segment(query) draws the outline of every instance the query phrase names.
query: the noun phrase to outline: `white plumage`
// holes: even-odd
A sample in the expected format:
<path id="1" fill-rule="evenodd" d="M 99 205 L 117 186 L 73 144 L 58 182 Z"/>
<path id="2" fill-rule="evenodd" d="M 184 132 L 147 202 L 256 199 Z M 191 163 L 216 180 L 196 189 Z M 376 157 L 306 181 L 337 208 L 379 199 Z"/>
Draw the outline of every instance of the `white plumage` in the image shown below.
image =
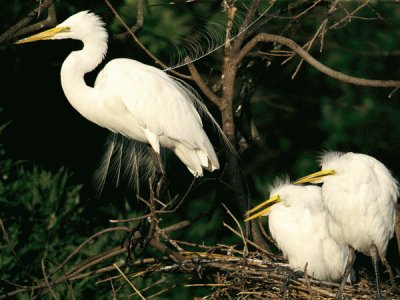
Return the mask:
<path id="1" fill-rule="evenodd" d="M 24 43 L 38 40 L 59 39 L 75 39 L 83 41 L 83 48 L 78 51 L 73 51 L 65 60 L 61 69 L 61 81 L 64 92 L 71 105 L 83 116 L 87 119 L 114 132 L 143 143 L 150 144 L 156 153 L 160 154 L 160 146 L 171 149 L 187 167 L 194 176 L 203 176 L 203 168 L 212 171 L 219 168 L 219 162 L 212 145 L 203 128 L 199 112 L 206 114 L 216 125 L 215 121 L 193 91 L 183 83 L 173 78 L 161 70 L 134 60 L 121 58 L 110 61 L 98 75 L 94 87 L 87 86 L 84 79 L 84 74 L 93 70 L 103 59 L 107 51 L 107 42 L 108 36 L 103 23 L 98 16 L 87 11 L 83 11 L 73 15 L 54 28 L 21 40 L 16 43 Z"/>
<path id="2" fill-rule="evenodd" d="M 273 204 L 256 215 L 269 215 L 268 223 L 271 235 L 276 241 L 278 246 L 288 260 L 290 267 L 303 272 L 307 263 L 307 273 L 311 276 L 317 279 L 327 281 L 339 281 L 342 277 L 345 268 L 348 252 L 348 248 L 344 245 L 338 244 L 329 234 L 326 224 L 326 213 L 322 200 L 321 189 L 316 186 L 298 186 L 291 184 L 288 180 L 284 181 L 280 180 L 275 183 L 270 189 L 270 196 L 273 202 L 264 201 Z"/>
<path id="3" fill-rule="evenodd" d="M 321 158 L 321 171 L 311 174 L 300 179 L 294 183 L 322 183 L 322 194 L 327 213 L 328 228 L 330 233 L 335 240 L 373 257 L 376 274 L 378 280 L 375 246 L 380 257 L 385 257 L 388 244 L 394 232 L 396 214 L 395 207 L 399 193 L 398 183 L 391 173 L 383 164 L 373 157 L 364 154 L 354 153 L 327 152 Z M 379 284 L 377 279 L 378 298 L 380 297 Z"/>
<path id="4" fill-rule="evenodd" d="M 368 256 L 372 244 L 376 245 L 381 255 L 385 256 L 389 239 L 393 236 L 396 216 L 395 207 L 399 193 L 397 182 L 386 167 L 373 157 L 364 154 L 348 153 L 327 153 L 322 157 L 321 164 L 322 169 L 335 169 L 335 176 L 326 176 L 323 180 L 322 190 L 324 202 L 329 213 L 328 218 L 328 225 L 331 233 L 337 241 L 345 243 L 362 252 Z"/>

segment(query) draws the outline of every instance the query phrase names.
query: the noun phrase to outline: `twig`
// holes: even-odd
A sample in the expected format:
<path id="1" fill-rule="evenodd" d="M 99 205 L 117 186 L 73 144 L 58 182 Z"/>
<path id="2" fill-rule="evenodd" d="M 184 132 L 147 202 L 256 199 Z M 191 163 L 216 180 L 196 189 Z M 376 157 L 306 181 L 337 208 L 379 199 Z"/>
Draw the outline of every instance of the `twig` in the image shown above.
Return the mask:
<path id="1" fill-rule="evenodd" d="M 247 11 L 246 15 L 241 25 L 239 32 L 243 32 L 244 31 L 249 27 L 257 9 L 260 4 L 261 0 L 254 0 L 251 5 Z M 236 54 L 239 50 L 246 36 L 247 35 L 242 34 L 237 37 L 234 42 L 233 47 Z M 268 9 L 273 6 L 273 2 Z"/>
<path id="2" fill-rule="evenodd" d="M 181 198 L 177 197 L 175 201 L 175 196 L 169 204 L 160 210 L 156 212 L 160 214 L 162 213 L 164 214 L 167 213 L 171 213 L 176 211 L 181 205 L 187 197 L 189 194 L 195 182 L 196 178 L 193 178 L 193 179 L 188 188 Z M 169 206 L 173 207 L 172 209 L 168 210 L 166 210 Z"/>
<path id="3" fill-rule="evenodd" d="M 55 273 L 59 270 L 74 256 L 86 245 L 91 241 L 97 237 L 105 233 L 113 232 L 117 231 L 121 231 L 130 232 L 131 230 L 131 228 L 127 227 L 115 227 L 111 228 L 108 228 L 97 233 L 92 235 L 92 236 L 87 239 L 80 245 L 63 261 L 51 274 L 51 275 Z"/>
<path id="4" fill-rule="evenodd" d="M 112 280 L 108 281 L 110 282 L 113 298 L 113 300 L 116 300 L 117 299 L 116 294 L 116 293 Z"/>
<path id="5" fill-rule="evenodd" d="M 10 250 L 17 261 L 17 262 L 20 266 L 24 266 L 23 265 L 18 256 L 16 252 L 15 251 L 14 247 L 8 236 L 7 232 L 3 223 L 2 219 L 0 217 L 0 225 L 4 238 L 7 243 L 7 245 Z"/>
<path id="6" fill-rule="evenodd" d="M 82 263 L 75 266 L 66 273 L 70 276 L 72 276 L 76 275 L 92 266 L 96 265 L 112 257 L 114 257 L 126 252 L 127 252 L 127 248 L 125 247 L 115 247 L 117 248 L 110 249 L 98 255 L 96 255 L 86 260 Z"/>
<path id="7" fill-rule="evenodd" d="M 72 287 L 71 283 L 67 275 L 63 269 L 62 267 L 61 270 L 65 278 L 67 278 L 66 282 L 67 282 L 69 293 L 70 291 L 71 296 L 70 296 L 72 300 L 74 300 L 76 299 L 73 288 Z M 49 258 L 47 258 L 48 261 L 57 266 L 59 266 L 59 264 L 55 261 Z"/>
<path id="8" fill-rule="evenodd" d="M 55 25 L 56 21 L 55 14 L 55 10 L 48 9 L 49 14 L 47 19 L 30 26 L 31 27 L 24 28 L 31 23 L 31 21 L 37 18 L 39 12 L 44 9 L 48 8 L 53 5 L 53 0 L 45 0 L 35 9 L 30 12 L 26 17 L 11 27 L 5 32 L 0 35 L 0 44 L 11 39 L 27 33 L 32 32 L 41 28 L 48 26 Z"/>
<path id="9" fill-rule="evenodd" d="M 50 293 L 54 299 L 58 299 L 57 298 L 48 280 L 48 278 L 46 274 L 45 269 L 44 261 L 45 257 L 43 257 L 41 261 L 42 273 L 46 284 L 48 289 L 49 289 Z"/>
<path id="10" fill-rule="evenodd" d="M 110 219 L 109 222 L 112 223 L 118 223 L 129 222 L 141 220 L 145 219 L 151 215 L 149 214 L 145 214 L 147 215 L 144 215 L 132 218 L 126 219 Z M 141 200 L 142 200 L 139 196 L 138 198 Z"/>
<path id="11" fill-rule="evenodd" d="M 197 70 L 195 66 L 192 62 L 189 62 L 188 58 L 185 58 L 185 62 L 187 62 L 187 66 L 191 74 L 192 78 L 201 90 L 207 97 L 210 101 L 218 107 L 220 107 L 221 103 L 221 98 L 214 94 L 214 93 L 207 85 L 203 80 Z"/>
<path id="12" fill-rule="evenodd" d="M 307 287 L 309 293 L 309 297 L 311 300 L 315 297 L 313 297 L 313 293 L 312 291 L 310 282 L 307 271 L 308 264 L 307 262 L 304 268 L 304 275 Z"/>
<path id="13" fill-rule="evenodd" d="M 329 29 L 334 29 L 338 28 L 339 25 L 349 19 L 351 20 L 352 16 L 355 14 L 364 7 L 368 5 L 370 1 L 371 0 L 366 0 L 364 3 L 359 6 L 354 10 L 350 13 L 344 18 L 339 21 L 335 22 L 334 24 L 329 27 Z"/>
<path id="14" fill-rule="evenodd" d="M 245 258 L 248 254 L 248 249 L 245 236 L 239 222 L 238 221 L 226 206 L 224 203 L 221 203 L 222 205 L 225 209 L 229 215 L 230 215 L 237 225 L 240 231 L 240 235 L 242 239 L 243 243 L 243 254 Z"/>
<path id="15" fill-rule="evenodd" d="M 134 290 L 135 291 L 137 295 L 139 295 L 141 299 L 146 300 L 145 296 L 144 298 L 143 296 L 140 292 L 131 282 L 116 264 L 114 263 L 113 265 L 128 283 Z"/>
<path id="16" fill-rule="evenodd" d="M 273 254 L 267 251 L 261 247 L 257 244 L 247 239 L 246 238 L 246 242 L 251 245 L 253 246 L 260 251 L 268 255 L 269 256 L 273 255 Z M 223 225 L 235 234 L 240 237 L 241 237 L 241 234 L 228 225 L 229 224 L 223 223 Z"/>
<path id="17" fill-rule="evenodd" d="M 116 33 L 115 38 L 119 39 L 123 39 L 127 38 L 130 34 L 130 32 L 134 33 L 143 27 L 144 20 L 143 9 L 143 0 L 137 0 L 137 14 L 136 21 L 135 25 L 130 28 L 130 31 L 124 32 L 126 33 L 117 34 Z"/>
<path id="18" fill-rule="evenodd" d="M 182 229 L 187 227 L 191 225 L 192 223 L 192 222 L 188 220 L 183 220 L 185 221 L 182 221 L 167 227 L 161 229 L 164 233 L 168 233 Z"/>
<path id="19" fill-rule="evenodd" d="M 155 62 L 156 63 L 165 69 L 169 69 L 171 72 L 177 76 L 182 78 L 192 80 L 191 76 L 187 75 L 181 73 L 171 69 L 150 52 L 140 41 L 132 31 L 130 27 L 126 24 L 108 0 L 104 0 L 105 2 L 117 18 L 129 33 L 137 44 L 138 44 L 146 54 L 152 58 Z"/>
<path id="20" fill-rule="evenodd" d="M 278 247 L 274 239 L 268 234 L 267 233 L 264 228 L 262 222 L 262 218 L 258 218 L 258 225 L 260 229 L 260 230 L 265 238 L 272 244 L 276 247 L 278 248 Z"/>

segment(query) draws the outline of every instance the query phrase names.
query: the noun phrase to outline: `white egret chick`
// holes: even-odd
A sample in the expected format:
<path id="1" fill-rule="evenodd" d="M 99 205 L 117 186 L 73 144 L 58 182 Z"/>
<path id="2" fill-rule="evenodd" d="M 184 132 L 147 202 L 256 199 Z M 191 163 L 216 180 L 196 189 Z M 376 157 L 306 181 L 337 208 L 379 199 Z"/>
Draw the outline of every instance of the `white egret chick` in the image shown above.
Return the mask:
<path id="1" fill-rule="evenodd" d="M 191 173 L 197 177 L 203 175 L 203 169 L 213 171 L 219 168 L 219 161 L 212 145 L 202 126 L 201 114 L 207 116 L 216 126 L 216 122 L 197 96 L 188 86 L 159 69 L 131 59 L 121 58 L 111 60 L 99 73 L 93 87 L 86 84 L 84 78 L 85 74 L 95 69 L 102 61 L 106 55 L 108 35 L 103 22 L 100 17 L 88 11 L 82 11 L 73 15 L 60 24 L 53 28 L 18 41 L 18 44 L 42 40 L 74 39 L 82 41 L 84 47 L 80 50 L 71 52 L 62 64 L 61 73 L 61 84 L 66 97 L 72 106 L 84 117 L 90 121 L 111 131 L 133 140 L 151 145 L 152 149 L 159 155 L 161 146 L 172 150 L 186 166 Z M 108 153 L 110 161 L 113 150 Z"/>
<path id="2" fill-rule="evenodd" d="M 304 177 L 296 181 L 295 184 L 306 183 L 322 183 L 322 191 L 323 201 L 327 211 L 327 221 L 329 232 L 337 242 L 349 246 L 349 256 L 345 275 L 348 273 L 354 262 L 355 258 L 354 250 L 360 251 L 365 254 L 371 256 L 374 268 L 377 288 L 377 298 L 381 298 L 378 270 L 378 255 L 384 260 L 388 243 L 394 232 L 396 213 L 395 207 L 399 193 L 398 183 L 391 173 L 383 164 L 373 157 L 363 154 L 353 153 L 327 152 L 321 158 L 320 164 L 323 170 Z M 345 283 L 343 279 L 336 298 L 340 300 Z"/>
<path id="3" fill-rule="evenodd" d="M 248 215 L 257 211 L 259 212 L 248 217 L 246 221 L 253 219 L 260 216 L 269 216 L 268 222 L 271 235 L 276 241 L 278 246 L 288 260 L 290 267 L 295 270 L 304 271 L 307 263 L 307 274 L 316 279 L 320 280 L 336 282 L 342 278 L 345 269 L 348 252 L 348 248 L 344 245 L 338 244 L 329 234 L 326 223 L 326 214 L 322 200 L 321 189 L 317 186 L 298 186 L 290 184 L 289 180 L 277 180 L 270 188 L 270 198 L 245 214 Z M 266 206 L 268 208 L 261 209 Z"/>

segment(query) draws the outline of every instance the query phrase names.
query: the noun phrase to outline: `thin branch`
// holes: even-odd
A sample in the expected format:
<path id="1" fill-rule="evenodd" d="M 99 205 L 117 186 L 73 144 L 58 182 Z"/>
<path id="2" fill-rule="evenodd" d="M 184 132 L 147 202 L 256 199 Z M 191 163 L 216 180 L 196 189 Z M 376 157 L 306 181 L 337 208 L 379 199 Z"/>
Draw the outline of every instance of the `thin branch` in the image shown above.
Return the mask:
<path id="1" fill-rule="evenodd" d="M 41 261 L 42 272 L 43 276 L 44 279 L 48 289 L 49 289 L 50 293 L 54 299 L 58 299 L 57 298 L 52 288 L 51 287 L 50 283 L 46 274 L 44 262 L 45 257 L 43 257 Z"/>
<path id="2" fill-rule="evenodd" d="M 272 244 L 276 247 L 279 248 L 273 238 L 268 234 L 267 233 L 264 228 L 263 226 L 262 219 L 263 218 L 258 218 L 258 225 L 260 229 L 261 232 L 266 239 Z"/>
<path id="3" fill-rule="evenodd" d="M 168 204 L 156 212 L 159 214 L 165 214 L 175 212 L 182 204 L 185 200 L 189 194 L 194 185 L 196 178 L 193 178 L 193 179 L 189 186 L 183 195 L 179 200 L 179 195 L 174 196 L 174 198 Z M 169 210 L 165 210 L 170 207 L 173 207 Z"/>
<path id="4" fill-rule="evenodd" d="M 68 277 L 66 273 L 64 271 L 62 267 L 61 270 L 65 278 L 67 278 L 66 282 L 67 282 L 68 289 L 71 295 L 72 296 L 70 296 L 72 300 L 76 300 L 76 299 L 73 288 L 71 282 Z M 56 266 L 60 265 L 55 261 L 49 258 L 47 258 L 47 260 Z"/>
<path id="5" fill-rule="evenodd" d="M 273 255 L 273 254 L 267 251 L 261 247 L 257 244 L 247 239 L 246 238 L 246 242 L 251 245 L 253 246 L 260 251 L 268 255 L 269 256 Z M 232 227 L 225 223 L 222 224 L 232 232 L 238 236 L 240 237 L 241 236 L 240 233 L 233 229 Z"/>
<path id="6" fill-rule="evenodd" d="M 334 24 L 329 27 L 329 29 L 337 29 L 339 25 L 340 25 L 346 21 L 347 20 L 349 20 L 349 23 L 352 18 L 353 18 L 354 14 L 355 14 L 364 7 L 368 5 L 370 1 L 371 0 L 366 0 L 364 3 L 359 6 L 345 17 L 339 21 L 335 22 Z"/>
<path id="7" fill-rule="evenodd" d="M 313 294 L 310 281 L 307 271 L 308 264 L 307 262 L 304 268 L 304 275 L 308 291 L 310 296 L 309 298 L 312 300 L 314 298 L 313 295 Z"/>
<path id="8" fill-rule="evenodd" d="M 200 74 L 198 72 L 194 64 L 190 62 L 185 59 L 185 61 L 191 74 L 191 76 L 194 81 L 205 95 L 206 95 L 209 100 L 218 107 L 222 106 L 221 105 L 221 98 L 214 94 L 213 92 L 202 79 Z"/>
<path id="9" fill-rule="evenodd" d="M 56 24 L 56 17 L 54 5 L 52 0 L 45 0 L 35 9 L 30 12 L 25 18 L 19 21 L 19 22 L 12 26 L 5 32 L 0 35 L 0 44 L 11 39 L 21 36 L 21 35 L 29 33 L 48 26 L 52 26 Z M 28 27 L 27 27 L 33 20 L 37 18 L 41 11 L 48 8 L 48 17 L 44 20 L 36 23 Z"/>
<path id="10" fill-rule="evenodd" d="M 147 49 L 140 41 L 132 31 L 131 29 L 124 21 L 121 17 L 108 0 L 104 0 L 116 17 L 130 34 L 134 40 L 146 54 L 152 58 L 155 62 L 163 68 L 165 69 L 169 69 L 169 67 L 162 62 Z M 191 80 L 192 78 L 191 76 L 187 75 L 181 73 L 171 69 L 170 71 L 177 76 L 182 78 Z"/>
<path id="11" fill-rule="evenodd" d="M 139 295 L 141 299 L 146 300 L 145 296 L 144 298 L 143 296 L 140 292 L 131 282 L 121 270 L 115 263 L 113 265 L 128 283 L 134 290 L 135 291 L 137 295 Z"/>
<path id="12" fill-rule="evenodd" d="M 53 274 L 57 272 L 59 270 L 74 256 L 86 245 L 91 241 L 97 237 L 105 233 L 118 231 L 122 231 L 131 232 L 132 229 L 128 227 L 111 227 L 113 228 L 108 228 L 99 232 L 95 234 L 94 234 L 87 239 L 80 245 L 63 261 L 52 273 Z"/>
<path id="13" fill-rule="evenodd" d="M 238 227 L 240 231 L 240 235 L 242 239 L 243 243 L 243 255 L 246 257 L 248 254 L 248 249 L 245 236 L 239 222 L 238 221 L 226 206 L 223 202 L 222 204 L 225 209 L 235 222 Z"/>
<path id="14" fill-rule="evenodd" d="M 14 246 L 10 240 L 9 238 L 3 222 L 1 218 L 0 219 L 0 225 L 4 238 L 7 243 L 8 247 L 12 253 L 15 258 L 16 258 L 17 262 L 20 266 L 24 266 L 23 265 L 18 256 L 14 248 Z"/>
<path id="15" fill-rule="evenodd" d="M 116 39 L 123 39 L 127 38 L 130 34 L 130 32 L 134 33 L 143 27 L 144 22 L 143 7 L 143 0 L 137 0 L 137 14 L 136 21 L 135 25 L 130 28 L 130 31 L 126 31 L 125 33 L 117 34 L 115 36 Z"/>
<path id="16" fill-rule="evenodd" d="M 334 70 L 324 65 L 317 60 L 313 57 L 299 45 L 291 39 L 281 36 L 274 35 L 265 33 L 260 33 L 247 43 L 242 49 L 239 54 L 236 58 L 236 63 L 238 63 L 260 42 L 273 42 L 282 44 L 290 48 L 312 66 L 321 72 L 331 77 L 347 83 L 363 86 L 378 87 L 392 87 L 396 88 L 400 86 L 400 81 L 396 80 L 375 80 L 363 78 L 354 77 Z"/>
<path id="17" fill-rule="evenodd" d="M 119 255 L 123 253 L 127 252 L 127 247 L 117 247 L 103 252 L 98 255 L 93 256 L 83 262 L 72 268 L 67 272 L 69 276 L 73 276 L 78 274 L 87 269 L 104 261 L 108 259 Z"/>
<path id="18" fill-rule="evenodd" d="M 261 0 L 254 0 L 251 5 L 247 11 L 246 15 L 241 25 L 239 32 L 246 30 L 250 24 L 254 16 L 257 9 L 260 4 Z M 238 36 L 237 37 L 233 46 L 235 52 L 238 52 L 246 36 L 247 35 L 243 34 Z"/>

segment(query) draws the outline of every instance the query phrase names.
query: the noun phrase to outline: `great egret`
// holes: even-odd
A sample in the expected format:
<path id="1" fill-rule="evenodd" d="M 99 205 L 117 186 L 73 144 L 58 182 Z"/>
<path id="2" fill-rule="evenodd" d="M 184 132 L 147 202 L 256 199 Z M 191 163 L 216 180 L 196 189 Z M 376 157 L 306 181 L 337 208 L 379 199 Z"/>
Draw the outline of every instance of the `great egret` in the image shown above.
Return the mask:
<path id="1" fill-rule="evenodd" d="M 100 17 L 88 11 L 81 11 L 71 16 L 60 24 L 53 28 L 15 42 L 19 44 L 42 40 L 75 39 L 83 42 L 83 49 L 71 52 L 62 64 L 61 73 L 61 84 L 66 97 L 73 107 L 88 120 L 113 132 L 137 141 L 151 145 L 152 149 L 159 155 L 161 146 L 172 150 L 186 166 L 195 177 L 203 176 L 203 169 L 213 171 L 219 168 L 219 161 L 212 145 L 202 126 L 201 114 L 205 115 L 217 126 L 219 133 L 223 133 L 195 92 L 179 80 L 156 68 L 131 59 L 121 58 L 110 60 L 98 75 L 93 87 L 86 85 L 84 78 L 84 74 L 89 72 L 99 65 L 104 58 L 107 51 L 108 34 Z M 105 159 L 107 168 L 115 149 L 121 150 L 122 145 L 115 145 L 120 139 L 115 137 Z M 129 149 L 133 149 L 132 144 Z"/>
<path id="2" fill-rule="evenodd" d="M 272 236 L 276 241 L 278 246 L 288 260 L 290 267 L 303 272 L 307 263 L 307 274 L 317 279 L 327 281 L 338 281 L 342 278 L 346 264 L 346 259 L 348 255 L 348 247 L 337 243 L 329 234 L 326 223 L 326 212 L 322 201 L 321 188 L 317 186 L 297 186 L 292 184 L 287 180 L 277 180 L 270 188 L 270 198 L 246 213 L 248 215 L 254 212 L 259 211 L 246 219 L 247 221 L 257 217 L 269 215 L 268 224 Z M 266 206 L 267 208 L 259 210 Z"/>
<path id="3" fill-rule="evenodd" d="M 384 259 L 388 243 L 394 232 L 396 213 L 395 207 L 399 193 L 398 183 L 391 173 L 383 164 L 373 157 L 363 154 L 353 153 L 327 152 L 321 158 L 321 163 L 322 170 L 304 177 L 296 181 L 295 184 L 306 183 L 323 183 L 322 188 L 323 201 L 327 211 L 327 221 L 329 232 L 337 242 L 350 246 L 348 262 L 345 275 L 353 265 L 355 258 L 354 249 L 367 255 L 371 256 L 375 273 L 377 291 L 376 298 L 381 298 L 378 270 L 378 255 Z M 336 298 L 340 300 L 345 283 L 343 279 Z"/>

